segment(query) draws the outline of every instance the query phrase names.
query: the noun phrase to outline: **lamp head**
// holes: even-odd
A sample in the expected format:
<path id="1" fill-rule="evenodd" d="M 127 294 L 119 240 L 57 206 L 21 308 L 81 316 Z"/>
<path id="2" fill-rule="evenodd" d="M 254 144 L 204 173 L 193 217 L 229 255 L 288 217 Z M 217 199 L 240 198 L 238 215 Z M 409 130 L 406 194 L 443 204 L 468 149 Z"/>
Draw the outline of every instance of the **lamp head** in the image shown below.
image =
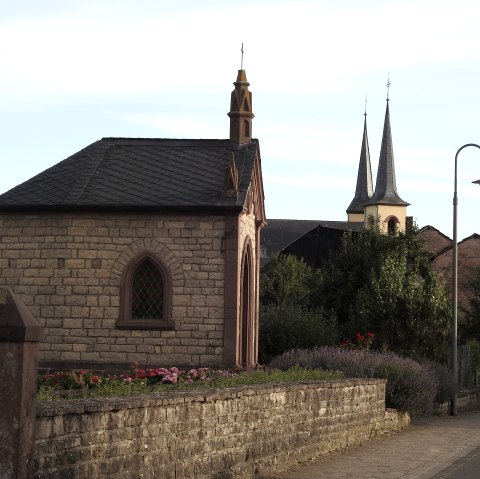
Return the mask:
<path id="1" fill-rule="evenodd" d="M 472 183 L 480 185 L 480 179 L 478 180 L 472 182 Z"/>

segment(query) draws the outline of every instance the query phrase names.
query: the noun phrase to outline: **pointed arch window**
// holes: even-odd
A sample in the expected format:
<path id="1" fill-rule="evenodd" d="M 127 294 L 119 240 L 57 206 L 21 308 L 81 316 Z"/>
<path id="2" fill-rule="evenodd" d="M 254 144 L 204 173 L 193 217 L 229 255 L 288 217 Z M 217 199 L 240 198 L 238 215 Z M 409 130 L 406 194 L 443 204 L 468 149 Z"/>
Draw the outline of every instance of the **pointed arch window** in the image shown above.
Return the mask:
<path id="1" fill-rule="evenodd" d="M 126 268 L 122 278 L 120 295 L 120 316 L 117 322 L 117 327 L 127 329 L 174 329 L 174 323 L 171 318 L 171 308 L 172 286 L 171 276 L 167 267 L 158 258 L 146 252 L 132 261 Z"/>
<path id="2" fill-rule="evenodd" d="M 151 261 L 145 260 L 137 269 L 133 276 L 132 295 L 132 319 L 163 319 L 163 279 L 161 273 Z"/>

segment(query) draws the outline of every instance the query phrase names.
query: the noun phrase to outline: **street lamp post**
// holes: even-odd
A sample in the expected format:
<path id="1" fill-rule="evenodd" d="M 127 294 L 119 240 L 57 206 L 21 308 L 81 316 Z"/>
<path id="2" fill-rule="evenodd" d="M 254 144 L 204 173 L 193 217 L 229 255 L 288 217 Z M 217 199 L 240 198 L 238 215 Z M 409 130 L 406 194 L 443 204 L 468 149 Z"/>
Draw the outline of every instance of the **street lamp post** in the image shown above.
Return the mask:
<path id="1" fill-rule="evenodd" d="M 480 149 L 479 145 L 471 143 L 464 145 L 457 150 L 455 157 L 454 190 L 453 203 L 453 266 L 452 283 L 453 295 L 451 331 L 451 368 L 452 378 L 456 388 L 458 385 L 457 333 L 458 290 L 457 292 L 458 280 L 458 253 L 457 230 L 457 208 L 458 204 L 457 189 L 457 161 L 459 152 L 467 147 L 473 146 Z M 457 393 L 456 389 L 451 399 L 450 410 L 450 416 L 457 416 Z M 480 183 L 480 179 L 473 183 Z"/>

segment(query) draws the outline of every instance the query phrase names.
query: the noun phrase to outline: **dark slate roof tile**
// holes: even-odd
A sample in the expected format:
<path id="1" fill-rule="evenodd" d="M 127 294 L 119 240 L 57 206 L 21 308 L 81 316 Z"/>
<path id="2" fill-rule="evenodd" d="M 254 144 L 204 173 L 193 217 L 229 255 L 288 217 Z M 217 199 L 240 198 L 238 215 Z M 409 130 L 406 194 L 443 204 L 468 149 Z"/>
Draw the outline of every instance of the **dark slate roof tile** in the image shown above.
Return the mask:
<path id="1" fill-rule="evenodd" d="M 228 140 L 198 140 L 103 138 L 43 172 L 0 196 L 0 208 L 7 209 L 26 207 L 113 207 L 118 208 L 141 207 L 204 207 L 243 206 L 258 151 L 258 140 L 253 140 L 248 144 L 240 147 Z M 239 200 L 223 196 L 226 169 L 233 151 L 239 174 Z"/>
<path id="2" fill-rule="evenodd" d="M 327 228 L 344 231 L 362 231 L 364 227 L 363 223 L 354 223 L 346 221 L 310 220 L 274 219 L 267 219 L 267 223 L 262 232 L 261 240 L 263 245 L 266 246 L 269 254 L 283 250 L 291 244 L 311 231 L 318 227 Z"/>

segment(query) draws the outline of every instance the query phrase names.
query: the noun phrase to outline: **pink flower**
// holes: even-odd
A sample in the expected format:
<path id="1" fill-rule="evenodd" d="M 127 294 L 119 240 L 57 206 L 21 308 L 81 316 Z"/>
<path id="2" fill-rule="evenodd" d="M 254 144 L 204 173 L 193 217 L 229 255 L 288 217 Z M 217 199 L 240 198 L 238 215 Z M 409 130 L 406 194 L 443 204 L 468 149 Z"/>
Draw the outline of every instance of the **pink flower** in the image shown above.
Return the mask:
<path id="1" fill-rule="evenodd" d="M 177 383 L 177 375 L 173 373 L 174 374 L 168 375 L 166 375 L 163 377 L 161 382 L 164 383 L 169 384 L 167 383 L 173 384 Z"/>

